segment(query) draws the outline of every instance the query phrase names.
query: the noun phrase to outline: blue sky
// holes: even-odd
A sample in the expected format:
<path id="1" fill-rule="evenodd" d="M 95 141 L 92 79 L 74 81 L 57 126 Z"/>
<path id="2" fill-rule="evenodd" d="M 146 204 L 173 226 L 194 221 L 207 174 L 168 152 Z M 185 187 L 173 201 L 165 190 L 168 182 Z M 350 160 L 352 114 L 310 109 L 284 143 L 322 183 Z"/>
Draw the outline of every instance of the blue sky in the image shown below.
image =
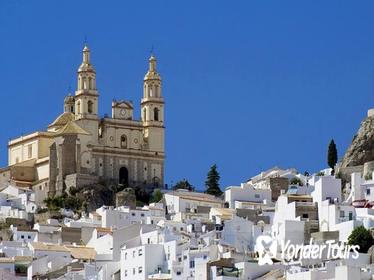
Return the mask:
<path id="1" fill-rule="evenodd" d="M 77 68 L 81 60 L 81 50 L 85 35 L 92 51 L 92 59 L 97 71 L 97 83 L 100 93 L 100 114 L 110 113 L 111 99 L 128 99 L 139 105 L 142 92 L 142 79 L 145 73 L 150 50 L 153 44 L 163 80 L 163 91 L 166 103 L 166 182 L 170 183 L 185 178 L 198 188 L 202 188 L 208 168 L 215 162 L 222 176 L 221 186 L 238 184 L 260 171 L 276 165 L 312 172 L 325 167 L 327 146 L 331 138 L 335 139 L 341 157 L 344 153 L 369 108 L 374 106 L 374 1 L 218 1 L 0 1 L 0 116 L 2 123 L 0 130 L 0 166 L 7 165 L 7 139 L 36 130 L 44 129 L 63 110 L 63 99 L 69 87 L 75 89 Z"/>

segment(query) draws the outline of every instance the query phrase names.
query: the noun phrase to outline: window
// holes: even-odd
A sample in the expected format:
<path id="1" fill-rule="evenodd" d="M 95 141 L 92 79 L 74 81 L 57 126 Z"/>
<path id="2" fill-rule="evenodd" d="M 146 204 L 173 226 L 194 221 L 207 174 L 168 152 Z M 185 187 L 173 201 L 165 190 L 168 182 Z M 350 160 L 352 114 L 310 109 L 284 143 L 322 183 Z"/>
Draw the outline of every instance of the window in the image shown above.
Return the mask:
<path id="1" fill-rule="evenodd" d="M 141 217 L 144 217 L 145 216 L 144 213 L 141 213 Z"/>
<path id="2" fill-rule="evenodd" d="M 135 268 L 133 268 L 133 275 L 135 275 Z"/>
<path id="3" fill-rule="evenodd" d="M 181 271 L 177 271 L 176 273 L 177 275 L 181 275 Z"/>
<path id="4" fill-rule="evenodd" d="M 306 213 L 304 213 L 303 215 L 302 213 L 302 218 L 306 219 L 310 216 Z"/>
<path id="5" fill-rule="evenodd" d="M 195 263 L 194 260 L 191 260 L 190 263 L 190 268 L 194 268 L 195 267 Z"/>
<path id="6" fill-rule="evenodd" d="M 28 235 L 28 239 L 31 239 L 31 237 L 32 236 Z"/>
<path id="7" fill-rule="evenodd" d="M 159 109 L 158 108 L 154 108 L 154 119 L 155 121 L 159 121 Z"/>
<path id="8" fill-rule="evenodd" d="M 126 252 L 124 257 L 126 261 L 127 257 L 127 252 Z"/>
<path id="9" fill-rule="evenodd" d="M 146 108 L 144 108 L 143 111 L 143 121 L 146 121 L 147 120 L 146 115 Z"/>
<path id="10" fill-rule="evenodd" d="M 135 251 L 133 251 L 133 257 L 135 257 Z"/>
<path id="11" fill-rule="evenodd" d="M 340 218 L 344 218 L 345 215 L 343 214 L 345 214 L 344 211 L 341 210 L 340 213 Z"/>
<path id="12" fill-rule="evenodd" d="M 138 256 L 142 256 L 142 249 L 139 249 L 138 254 Z"/>
<path id="13" fill-rule="evenodd" d="M 93 113 L 93 103 L 90 99 L 87 104 L 88 104 L 88 113 L 91 114 Z"/>
<path id="14" fill-rule="evenodd" d="M 124 271 L 125 277 L 127 277 L 127 270 Z"/>
<path id="15" fill-rule="evenodd" d="M 370 191 L 369 187 L 366 191 L 366 194 L 369 195 L 370 195 Z"/>
<path id="16" fill-rule="evenodd" d="M 351 210 L 349 213 L 349 220 L 353 220 L 353 213 Z"/>
<path id="17" fill-rule="evenodd" d="M 143 268 L 141 267 L 138 268 L 138 273 L 141 274 L 143 270 Z"/>
<path id="18" fill-rule="evenodd" d="M 24 239 L 24 235 L 21 235 L 21 239 Z"/>
<path id="19" fill-rule="evenodd" d="M 255 198 L 260 198 L 260 195 L 259 194 L 255 194 Z"/>
<path id="20" fill-rule="evenodd" d="M 147 241 L 148 244 L 150 244 L 150 238 L 148 238 Z"/>
<path id="21" fill-rule="evenodd" d="M 126 135 L 122 135 L 121 138 L 121 148 L 125 148 L 126 150 L 127 146 L 127 136 Z"/>
<path id="22" fill-rule="evenodd" d="M 80 107 L 81 105 L 79 100 L 77 103 L 77 113 L 80 114 L 81 112 L 81 108 Z"/>
<path id="23" fill-rule="evenodd" d="M 130 214 L 133 216 L 137 215 L 133 212 L 133 213 Z"/>
<path id="24" fill-rule="evenodd" d="M 29 145 L 28 148 L 28 158 L 30 159 L 32 156 L 32 145 Z"/>

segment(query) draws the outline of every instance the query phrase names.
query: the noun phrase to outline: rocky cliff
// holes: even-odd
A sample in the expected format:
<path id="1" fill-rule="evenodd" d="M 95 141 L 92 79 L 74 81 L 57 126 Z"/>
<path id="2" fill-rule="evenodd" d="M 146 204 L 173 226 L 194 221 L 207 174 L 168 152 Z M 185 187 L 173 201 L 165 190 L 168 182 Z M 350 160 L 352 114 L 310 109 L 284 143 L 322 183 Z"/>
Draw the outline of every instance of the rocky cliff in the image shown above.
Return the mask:
<path id="1" fill-rule="evenodd" d="M 341 164 L 341 168 L 345 168 L 350 167 L 364 165 L 364 163 L 374 160 L 374 116 L 368 117 L 362 122 L 357 134 L 354 137 L 351 144 L 347 150 L 345 154 Z"/>

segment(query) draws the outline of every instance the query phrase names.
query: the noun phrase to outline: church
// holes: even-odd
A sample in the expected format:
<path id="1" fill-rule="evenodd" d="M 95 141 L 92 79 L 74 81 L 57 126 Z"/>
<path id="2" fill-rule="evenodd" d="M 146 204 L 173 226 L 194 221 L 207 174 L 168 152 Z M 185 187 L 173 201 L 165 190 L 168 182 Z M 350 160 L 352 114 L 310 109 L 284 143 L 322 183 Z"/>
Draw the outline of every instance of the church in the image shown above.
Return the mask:
<path id="1" fill-rule="evenodd" d="M 17 186 L 31 188 L 40 193 L 50 196 L 60 195 L 71 187 L 88 185 L 98 183 L 117 183 L 127 187 L 143 187 L 149 189 L 164 186 L 164 161 L 165 157 L 164 144 L 164 103 L 161 78 L 156 68 L 156 59 L 152 54 L 149 60 L 149 67 L 144 77 L 143 88 L 143 96 L 140 103 L 141 111 L 141 120 L 134 119 L 134 105 L 131 101 L 121 100 L 112 102 L 111 116 L 100 117 L 98 113 L 99 103 L 99 93 L 96 83 L 96 72 L 91 60 L 89 47 L 84 45 L 82 62 L 77 71 L 77 88 L 74 95 L 69 94 L 64 100 L 63 112 L 43 131 L 39 131 L 10 140 L 8 144 L 8 167 L 0 169 L 0 185 L 13 184 Z"/>

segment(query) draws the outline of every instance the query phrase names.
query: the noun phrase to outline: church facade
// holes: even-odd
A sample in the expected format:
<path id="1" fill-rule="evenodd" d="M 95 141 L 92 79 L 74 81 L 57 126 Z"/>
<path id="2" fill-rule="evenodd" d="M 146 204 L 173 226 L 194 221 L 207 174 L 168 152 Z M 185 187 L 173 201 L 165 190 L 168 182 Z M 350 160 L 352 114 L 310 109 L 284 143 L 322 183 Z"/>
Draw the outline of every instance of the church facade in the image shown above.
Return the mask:
<path id="1" fill-rule="evenodd" d="M 64 112 L 53 121 L 45 131 L 39 131 L 9 141 L 8 146 L 9 159 L 7 168 L 0 169 L 0 183 L 8 180 L 17 185 L 32 187 L 37 191 L 43 191 L 50 196 L 61 194 L 69 188 L 75 186 L 82 186 L 102 182 L 112 182 L 121 184 L 127 187 L 143 187 L 147 188 L 162 187 L 164 183 L 164 161 L 165 157 L 164 142 L 164 103 L 161 78 L 156 68 L 156 58 L 152 55 L 149 60 L 149 67 L 143 81 L 143 96 L 140 103 L 141 111 L 141 120 L 134 119 L 134 105 L 129 101 L 124 100 L 112 102 L 112 112 L 111 116 L 100 117 L 98 112 L 99 104 L 99 92 L 96 85 L 96 72 L 91 62 L 90 50 L 86 45 L 83 50 L 83 59 L 77 73 L 77 88 L 74 95 L 69 94 L 64 100 Z"/>

